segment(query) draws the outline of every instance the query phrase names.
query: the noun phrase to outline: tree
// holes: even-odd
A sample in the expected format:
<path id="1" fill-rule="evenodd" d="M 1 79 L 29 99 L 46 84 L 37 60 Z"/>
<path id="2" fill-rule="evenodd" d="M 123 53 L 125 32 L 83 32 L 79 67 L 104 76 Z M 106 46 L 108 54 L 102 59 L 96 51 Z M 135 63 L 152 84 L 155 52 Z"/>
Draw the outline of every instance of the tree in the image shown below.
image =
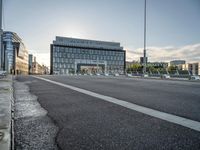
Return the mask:
<path id="1" fill-rule="evenodd" d="M 138 63 L 133 63 L 135 64 L 131 64 L 127 69 L 127 72 L 130 73 L 131 72 L 135 72 L 142 69 L 142 65 L 141 65 Z"/>
<path id="2" fill-rule="evenodd" d="M 176 71 L 177 70 L 177 66 L 172 66 L 174 65 L 168 67 L 168 71 Z"/>

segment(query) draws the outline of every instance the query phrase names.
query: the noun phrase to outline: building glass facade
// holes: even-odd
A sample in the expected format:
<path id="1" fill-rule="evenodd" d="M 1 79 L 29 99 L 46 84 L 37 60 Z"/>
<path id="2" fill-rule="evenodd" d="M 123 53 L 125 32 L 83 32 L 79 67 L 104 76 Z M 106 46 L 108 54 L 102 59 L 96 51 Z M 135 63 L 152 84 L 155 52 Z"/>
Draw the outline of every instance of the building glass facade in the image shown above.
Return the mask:
<path id="1" fill-rule="evenodd" d="M 170 66 L 176 66 L 185 64 L 187 62 L 184 60 L 172 60 L 174 61 L 170 61 Z"/>
<path id="2" fill-rule="evenodd" d="M 89 40 L 79 39 L 60 37 L 56 37 L 56 39 L 51 46 L 51 61 L 50 65 L 51 69 L 51 74 L 60 73 L 58 74 L 79 73 L 83 71 L 87 73 L 118 73 L 123 74 L 125 70 L 125 58 L 126 54 L 125 51 L 120 45 L 120 43 L 110 42 L 99 41 Z"/>
<path id="3" fill-rule="evenodd" d="M 1 68 L 9 73 L 14 74 L 28 74 L 28 51 L 25 46 L 21 39 L 20 38 L 16 33 L 12 32 L 4 32 L 3 35 L 3 48 L 1 52 L 1 64 L 2 64 Z"/>
<path id="4" fill-rule="evenodd" d="M 33 62 L 33 55 L 31 54 L 29 54 L 29 60 L 28 58 L 29 66 L 29 74 L 32 74 Z"/>

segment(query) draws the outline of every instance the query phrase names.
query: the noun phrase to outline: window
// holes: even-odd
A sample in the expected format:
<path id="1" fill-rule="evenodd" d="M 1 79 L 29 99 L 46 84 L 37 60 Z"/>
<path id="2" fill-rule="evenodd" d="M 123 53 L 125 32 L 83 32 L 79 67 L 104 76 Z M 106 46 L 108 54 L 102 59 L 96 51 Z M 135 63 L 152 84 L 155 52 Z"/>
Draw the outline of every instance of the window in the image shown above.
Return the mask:
<path id="1" fill-rule="evenodd" d="M 69 52 L 72 53 L 72 48 L 69 48 Z"/>
<path id="2" fill-rule="evenodd" d="M 67 57 L 70 58 L 70 53 L 69 54 L 68 52 Z"/>
<path id="3" fill-rule="evenodd" d="M 62 54 L 64 51 L 65 53 L 65 48 L 63 46 L 61 49 Z"/>

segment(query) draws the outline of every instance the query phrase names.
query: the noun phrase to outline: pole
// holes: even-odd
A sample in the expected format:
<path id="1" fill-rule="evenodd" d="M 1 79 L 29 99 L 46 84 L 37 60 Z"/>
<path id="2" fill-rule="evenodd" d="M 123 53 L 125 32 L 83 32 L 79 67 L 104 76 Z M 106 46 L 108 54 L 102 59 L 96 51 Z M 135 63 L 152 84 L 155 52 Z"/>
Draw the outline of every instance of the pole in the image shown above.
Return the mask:
<path id="1" fill-rule="evenodd" d="M 143 64 L 143 72 L 145 75 L 146 71 L 146 63 L 147 65 L 146 59 L 147 61 L 146 56 L 146 0 L 145 1 L 145 2 L 144 6 L 145 4 L 144 9 L 144 51 Z"/>
<path id="2" fill-rule="evenodd" d="M 3 2 L 2 1 L 4 0 L 0 0 L 0 70 L 3 69 L 3 64 L 2 59 L 3 55 L 2 57 L 3 49 L 3 45 L 2 42 L 3 44 L 2 39 L 3 32 L 2 27 L 2 12 Z"/>
<path id="3" fill-rule="evenodd" d="M 99 57 L 97 55 L 97 73 L 99 73 Z"/>

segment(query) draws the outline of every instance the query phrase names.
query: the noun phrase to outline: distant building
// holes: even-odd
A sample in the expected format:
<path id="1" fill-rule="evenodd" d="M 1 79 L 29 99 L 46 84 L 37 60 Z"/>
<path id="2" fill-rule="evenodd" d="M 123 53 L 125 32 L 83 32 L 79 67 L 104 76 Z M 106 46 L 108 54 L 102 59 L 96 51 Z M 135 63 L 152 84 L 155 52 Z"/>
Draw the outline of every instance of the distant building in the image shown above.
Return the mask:
<path id="1" fill-rule="evenodd" d="M 28 60 L 29 64 L 29 74 L 32 74 L 33 68 L 33 55 L 31 54 L 29 54 L 29 62 Z"/>
<path id="2" fill-rule="evenodd" d="M 49 68 L 47 66 L 43 65 L 42 66 L 43 74 L 50 74 Z"/>
<path id="3" fill-rule="evenodd" d="M 32 74 L 44 74 L 43 69 L 43 68 L 38 62 L 34 61 L 33 64 L 33 69 Z"/>
<path id="4" fill-rule="evenodd" d="M 167 68 L 168 67 L 168 63 L 166 62 L 149 62 L 148 61 L 147 66 L 152 66 L 156 68 Z M 141 65 L 142 65 L 141 62 L 136 61 L 128 62 L 127 60 L 126 64 L 126 68 L 130 68 L 131 66 L 136 64 Z"/>
<path id="5" fill-rule="evenodd" d="M 49 70 L 48 67 L 44 66 L 46 65 L 41 65 L 36 61 L 36 57 L 31 54 L 29 54 L 29 74 L 49 74 Z"/>
<path id="6" fill-rule="evenodd" d="M 191 75 L 200 75 L 200 62 L 195 62 L 197 63 L 189 63 L 182 65 L 182 70 L 188 70 L 189 71 Z"/>
<path id="7" fill-rule="evenodd" d="M 172 60 L 174 61 L 170 61 L 170 66 L 177 66 L 185 64 L 187 62 L 184 60 Z"/>
<path id="8" fill-rule="evenodd" d="M 140 57 L 140 64 L 143 65 L 144 63 L 144 57 Z M 148 62 L 148 57 L 146 57 L 146 65 Z"/>
<path id="9" fill-rule="evenodd" d="M 15 33 L 6 31 L 7 32 L 3 32 L 3 48 L 1 52 L 1 62 L 0 64 L 2 65 L 0 68 L 2 68 L 9 73 L 14 74 L 28 74 L 28 51 L 25 46 L 20 37 Z"/>
<path id="10" fill-rule="evenodd" d="M 148 67 L 149 65 L 154 67 L 157 68 L 167 68 L 168 67 L 168 63 L 166 62 L 148 62 Z"/>
<path id="11" fill-rule="evenodd" d="M 112 42 L 99 41 L 80 39 L 71 38 L 63 37 L 56 37 L 56 39 L 51 46 L 50 69 L 51 74 L 60 73 L 58 74 L 79 73 L 83 72 L 88 73 L 107 73 L 105 72 L 114 73 L 124 73 L 125 71 L 125 61 L 126 53 L 120 45 L 120 43 Z"/>

